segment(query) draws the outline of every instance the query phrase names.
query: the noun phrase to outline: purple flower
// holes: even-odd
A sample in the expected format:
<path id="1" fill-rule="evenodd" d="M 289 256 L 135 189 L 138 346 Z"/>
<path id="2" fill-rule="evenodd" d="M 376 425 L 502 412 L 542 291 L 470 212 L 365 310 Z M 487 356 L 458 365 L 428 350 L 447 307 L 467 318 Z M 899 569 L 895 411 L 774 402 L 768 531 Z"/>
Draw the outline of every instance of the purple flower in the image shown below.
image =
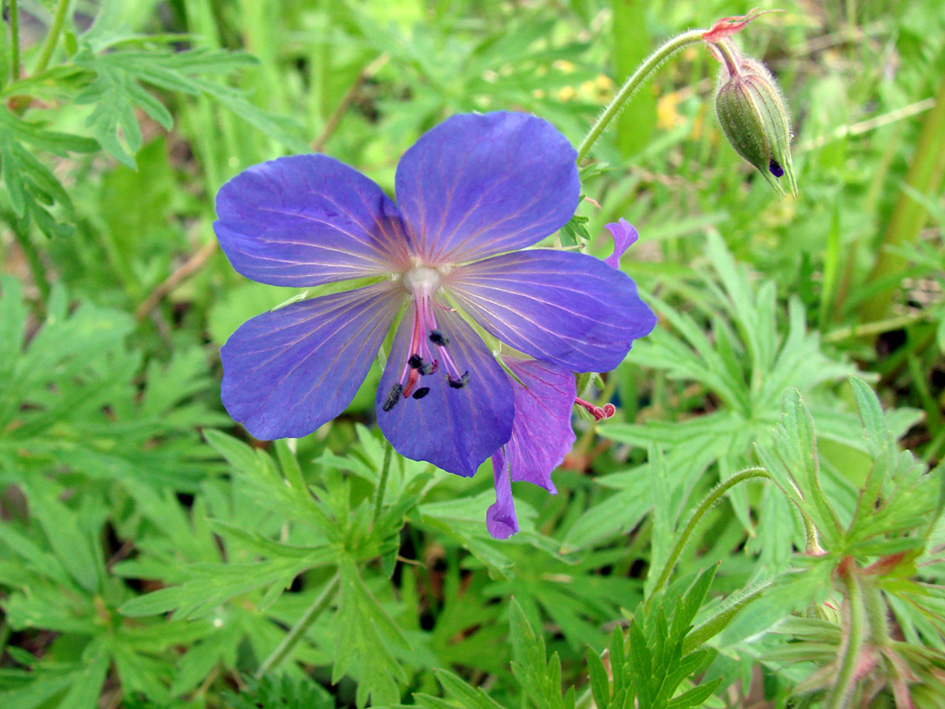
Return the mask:
<path id="1" fill-rule="evenodd" d="M 604 261 L 613 268 L 619 269 L 619 262 L 621 257 L 626 250 L 638 240 L 638 232 L 626 219 L 620 218 L 617 223 L 606 224 L 605 226 L 610 232 L 614 240 L 614 250 L 611 256 L 607 257 Z"/>
<path id="2" fill-rule="evenodd" d="M 514 429 L 528 431 L 537 405 L 528 405 L 478 333 L 477 327 L 544 365 L 514 365 L 528 374 L 544 366 L 576 371 L 607 371 L 620 364 L 635 339 L 650 332 L 656 321 L 628 276 L 585 254 L 541 249 L 522 251 L 565 224 L 578 206 L 579 184 L 573 147 L 549 122 L 523 114 L 457 115 L 424 135 L 403 157 L 396 172 L 397 206 L 373 181 L 330 157 L 312 154 L 281 158 L 248 169 L 220 188 L 215 231 L 230 262 L 243 276 L 271 285 L 302 287 L 363 278 L 357 288 L 304 301 L 255 317 L 239 328 L 223 347 L 223 402 L 230 414 L 258 438 L 302 437 L 341 413 L 353 397 L 395 321 L 399 320 L 376 398 L 379 425 L 396 450 L 408 458 L 428 461 L 449 472 L 470 477 L 488 456 L 531 455 L 529 444 L 509 443 Z M 539 474 L 521 473 L 522 478 L 550 486 Z"/>
<path id="3" fill-rule="evenodd" d="M 576 396 L 575 378 L 572 373 L 547 362 L 506 358 L 505 362 L 519 382 L 512 380 L 514 417 L 510 440 L 492 456 L 497 502 L 490 507 L 487 513 L 487 528 L 494 538 L 505 539 L 519 531 L 511 491 L 511 481 L 526 481 L 542 487 L 552 494 L 557 494 L 550 474 L 564 459 L 575 439 L 571 424 L 571 415 Z"/>

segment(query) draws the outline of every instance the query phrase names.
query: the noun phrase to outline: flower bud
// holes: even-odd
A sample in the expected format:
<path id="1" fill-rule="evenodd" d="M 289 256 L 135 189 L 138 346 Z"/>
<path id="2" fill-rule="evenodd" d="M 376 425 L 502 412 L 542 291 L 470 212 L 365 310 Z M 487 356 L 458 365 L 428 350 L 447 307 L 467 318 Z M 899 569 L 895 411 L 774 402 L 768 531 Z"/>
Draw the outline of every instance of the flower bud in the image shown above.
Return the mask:
<path id="1" fill-rule="evenodd" d="M 740 156 L 757 168 L 778 193 L 785 193 L 778 179 L 786 175 L 792 196 L 798 195 L 790 154 L 790 123 L 784 100 L 772 75 L 759 61 L 738 55 L 729 43 L 725 48 L 716 101 L 717 112 L 723 131 L 731 145 Z"/>

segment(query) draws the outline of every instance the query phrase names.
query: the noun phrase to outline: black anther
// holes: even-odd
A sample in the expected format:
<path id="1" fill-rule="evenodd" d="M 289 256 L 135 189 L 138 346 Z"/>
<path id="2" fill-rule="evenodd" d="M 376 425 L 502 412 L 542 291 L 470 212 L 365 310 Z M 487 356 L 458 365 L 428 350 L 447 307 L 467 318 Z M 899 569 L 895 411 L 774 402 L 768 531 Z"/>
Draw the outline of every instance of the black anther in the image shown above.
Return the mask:
<path id="1" fill-rule="evenodd" d="M 403 384 L 397 383 L 392 386 L 382 407 L 383 411 L 388 412 L 392 410 L 399 400 L 403 390 Z"/>
<path id="2" fill-rule="evenodd" d="M 452 376 L 448 376 L 448 383 L 450 387 L 458 389 L 465 387 L 469 380 L 469 372 L 465 371 L 458 379 L 454 379 Z"/>

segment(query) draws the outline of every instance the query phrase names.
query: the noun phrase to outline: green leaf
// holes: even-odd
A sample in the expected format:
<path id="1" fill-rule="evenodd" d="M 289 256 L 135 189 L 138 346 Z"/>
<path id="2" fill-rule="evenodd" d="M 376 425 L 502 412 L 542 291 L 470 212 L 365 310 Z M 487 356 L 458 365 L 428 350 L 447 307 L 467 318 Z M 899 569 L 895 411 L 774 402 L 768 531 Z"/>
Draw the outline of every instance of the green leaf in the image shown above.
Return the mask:
<path id="1" fill-rule="evenodd" d="M 598 654 L 589 648 L 586 654 L 590 681 L 592 693 L 595 703 L 600 708 L 604 708 L 610 706 L 610 682 L 605 668 L 603 662 Z"/>
<path id="2" fill-rule="evenodd" d="M 666 709 L 687 709 L 690 707 L 699 707 L 704 706 L 704 702 L 711 696 L 722 680 L 719 678 L 705 683 L 680 695 L 669 702 Z"/>
<path id="3" fill-rule="evenodd" d="M 176 611 L 181 617 L 192 619 L 204 616 L 231 599 L 265 587 L 274 587 L 277 591 L 287 587 L 297 575 L 305 570 L 333 562 L 338 554 L 332 549 L 320 549 L 301 559 L 286 557 L 257 563 L 197 564 L 189 566 L 185 570 L 190 579 L 182 584 L 132 598 L 119 606 L 119 612 L 128 616 L 146 616 Z"/>
<path id="4" fill-rule="evenodd" d="M 137 50 L 124 48 L 97 54 L 87 41 L 74 58 L 74 63 L 92 73 L 94 78 L 74 100 L 79 104 L 95 104 L 87 123 L 99 144 L 114 158 L 131 167 L 135 166 L 134 155 L 141 146 L 141 131 L 135 113 L 136 106 L 169 131 L 174 121 L 169 111 L 142 84 L 161 89 L 191 95 L 205 94 L 214 98 L 237 115 L 296 152 L 305 152 L 309 146 L 299 137 L 300 129 L 295 121 L 274 116 L 246 101 L 239 92 L 207 78 L 206 75 L 228 74 L 255 61 L 245 54 L 223 50 L 196 49 L 179 52 L 162 49 Z"/>
<path id="5" fill-rule="evenodd" d="M 49 169 L 35 156 L 35 151 L 43 151 L 64 157 L 70 152 L 88 152 L 95 149 L 95 142 L 81 137 L 46 130 L 39 125 L 26 122 L 4 107 L 0 111 L 0 176 L 6 188 L 6 196 L 13 212 L 21 221 L 21 229 L 25 229 L 32 217 L 44 232 L 52 236 L 68 226 L 57 223 L 50 208 L 54 205 L 59 205 L 69 211 L 73 210 L 71 200 L 59 181 Z"/>
<path id="6" fill-rule="evenodd" d="M 374 704 L 389 704 L 399 701 L 402 686 L 408 682 L 403 666 L 395 659 L 394 650 L 409 648 L 409 643 L 403 633 L 377 601 L 365 585 L 355 565 L 348 560 L 342 560 L 340 567 L 341 579 L 340 604 L 332 626 L 337 639 L 331 682 L 336 683 L 344 674 L 350 674 L 358 681 L 357 704 L 363 707 L 371 696 Z"/>
<path id="7" fill-rule="evenodd" d="M 324 689 L 305 677 L 291 677 L 287 675 L 267 675 L 258 679 L 248 675 L 243 678 L 243 690 L 238 694 L 228 689 L 224 694 L 225 706 L 235 709 L 333 709 L 336 705 L 334 698 Z"/>
<path id="8" fill-rule="evenodd" d="M 502 705 L 491 699 L 482 688 L 474 688 L 452 673 L 444 669 L 439 668 L 434 670 L 437 677 L 449 696 L 459 700 L 464 708 L 473 709 L 504 709 Z"/>

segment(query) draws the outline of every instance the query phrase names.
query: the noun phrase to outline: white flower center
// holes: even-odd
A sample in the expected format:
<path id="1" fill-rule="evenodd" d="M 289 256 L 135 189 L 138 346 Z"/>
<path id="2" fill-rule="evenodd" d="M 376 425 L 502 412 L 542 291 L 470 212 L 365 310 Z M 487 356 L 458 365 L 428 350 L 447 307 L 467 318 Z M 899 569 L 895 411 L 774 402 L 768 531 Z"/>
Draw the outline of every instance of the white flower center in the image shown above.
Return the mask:
<path id="1" fill-rule="evenodd" d="M 407 291 L 417 297 L 424 297 L 432 295 L 441 285 L 442 275 L 438 269 L 424 266 L 417 266 L 405 272 L 403 276 L 403 285 Z"/>

